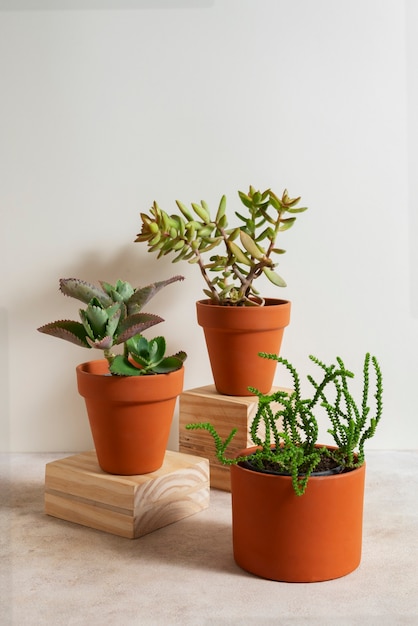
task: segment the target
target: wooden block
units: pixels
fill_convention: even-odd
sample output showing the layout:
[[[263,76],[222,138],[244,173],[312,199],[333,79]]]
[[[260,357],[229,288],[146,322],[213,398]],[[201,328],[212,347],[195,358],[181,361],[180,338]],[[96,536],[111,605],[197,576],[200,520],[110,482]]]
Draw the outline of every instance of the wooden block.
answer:
[[[139,537],[205,509],[209,506],[209,464],[207,459],[166,450],[164,465],[157,471],[146,475],[122,476],[108,474],[99,468],[95,451],[90,451],[48,463],[45,472],[45,511],[48,515],[131,539]]]
[[[234,427],[238,430],[228,449],[228,455],[232,457],[241,450],[253,444],[249,434],[249,428],[257,410],[258,400],[257,396],[230,396],[218,394],[214,385],[210,385],[189,390],[182,393],[179,400],[179,448],[180,452],[201,456],[209,459],[210,467],[210,483],[212,487],[230,492],[230,467],[220,464],[215,455],[215,449],[212,436],[205,430],[186,430],[185,425],[194,422],[210,422],[224,441]],[[277,387],[273,387],[272,391],[283,389],[290,392],[291,390]],[[272,409],[276,410],[280,407],[275,408],[273,404]],[[261,427],[259,433],[263,435]]]

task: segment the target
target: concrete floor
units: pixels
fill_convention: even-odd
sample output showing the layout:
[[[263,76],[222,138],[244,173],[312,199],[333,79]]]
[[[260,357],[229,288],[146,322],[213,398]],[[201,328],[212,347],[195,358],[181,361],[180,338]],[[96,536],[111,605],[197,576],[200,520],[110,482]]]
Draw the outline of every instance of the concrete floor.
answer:
[[[44,469],[47,462],[66,456],[61,454],[16,454],[2,457],[0,491],[1,503],[0,626],[77,625],[102,626],[157,625],[272,625],[311,626],[358,625],[377,626],[418,625],[418,452],[368,452],[367,463],[363,557],[359,569],[344,578],[328,582],[309,584],[288,584],[263,580],[246,573],[236,566],[232,558],[230,493],[212,490],[210,507],[202,512],[136,540],[125,539],[46,516],[43,512]]]

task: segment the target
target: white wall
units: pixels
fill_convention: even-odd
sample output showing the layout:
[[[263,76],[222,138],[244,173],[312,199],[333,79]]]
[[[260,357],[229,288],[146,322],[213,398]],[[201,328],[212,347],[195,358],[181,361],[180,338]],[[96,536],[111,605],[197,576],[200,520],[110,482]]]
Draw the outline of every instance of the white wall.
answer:
[[[340,354],[352,368],[359,368],[367,349],[379,357],[385,380],[385,416],[370,448],[417,448],[418,430],[414,403],[417,370],[418,320],[411,304],[418,288],[413,281],[417,227],[415,182],[407,179],[417,152],[407,139],[414,124],[416,38],[418,17],[412,0],[234,0],[187,2],[144,2],[121,3],[136,10],[99,10],[100,2],[84,4],[93,10],[0,10],[0,62],[1,66],[0,131],[2,289],[0,293],[1,349],[1,448],[16,451],[78,451],[92,446],[82,400],[77,396],[74,365],[98,355],[35,332],[38,326],[58,318],[76,316],[77,304],[57,293],[58,277],[78,276],[91,281],[125,279],[141,285],[182,271],[188,280],[159,294],[147,309],[168,319],[163,330],[173,351],[184,347],[188,353],[186,388],[212,383],[203,335],[195,320],[194,302],[201,297],[202,282],[196,267],[155,260],[134,239],[140,227],[139,212],[148,209],[155,197],[166,210],[174,206],[175,197],[187,202],[203,198],[214,205],[225,192],[232,212],[237,207],[236,192],[250,185],[298,194],[310,208],[281,240],[287,251],[280,268],[290,287],[278,292],[266,284],[266,293],[293,300],[292,321],[285,335],[282,353],[305,369],[310,352],[326,360]],[[177,425],[175,421],[169,447],[177,448]]]

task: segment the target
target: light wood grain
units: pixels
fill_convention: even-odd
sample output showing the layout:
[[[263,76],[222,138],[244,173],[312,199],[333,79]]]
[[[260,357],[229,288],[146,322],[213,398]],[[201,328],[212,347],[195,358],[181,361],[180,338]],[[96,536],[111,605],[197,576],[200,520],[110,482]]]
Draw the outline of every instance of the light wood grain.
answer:
[[[90,451],[48,463],[45,470],[45,511],[48,515],[128,538],[136,538],[207,508],[209,504],[209,464],[207,459],[167,450],[164,463],[160,470],[146,475],[120,476],[109,474],[100,469],[95,452]]]

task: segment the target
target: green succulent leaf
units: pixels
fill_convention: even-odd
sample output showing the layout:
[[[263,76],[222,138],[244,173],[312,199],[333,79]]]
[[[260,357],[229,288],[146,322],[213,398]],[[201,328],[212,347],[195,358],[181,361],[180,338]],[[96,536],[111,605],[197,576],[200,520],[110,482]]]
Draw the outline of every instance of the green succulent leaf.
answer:
[[[114,344],[114,337],[110,335],[106,335],[105,337],[99,338],[90,339],[90,337],[87,337],[87,342],[89,343],[90,347],[103,350],[110,350],[110,349]]]
[[[132,337],[137,334],[141,333],[145,330],[165,320],[161,317],[153,314],[139,313],[128,317],[120,323],[118,330],[118,336],[115,342],[117,344],[125,343]]]
[[[156,365],[163,359],[166,347],[166,342],[163,336],[153,338],[149,341],[143,336],[139,335],[133,337],[127,341],[127,347],[133,359],[139,364],[144,367]]]
[[[178,369],[180,369],[187,355],[183,352],[180,352],[175,355],[164,358],[160,363],[153,368],[154,373],[163,374],[169,373]]]
[[[253,265],[251,261],[244,253],[235,242],[231,241],[228,241],[228,245],[237,262],[241,264],[244,264],[251,267]]]
[[[112,361],[109,367],[110,372],[114,375],[125,376],[137,376],[146,375],[148,372],[145,370],[136,367],[125,358],[121,355],[117,355]]]
[[[196,203],[192,203],[192,207],[198,217],[206,224],[207,224],[211,221],[210,219],[210,215],[207,209],[203,207],[203,206]]]
[[[281,220],[281,223],[278,230],[282,232],[287,230],[292,227],[296,219],[295,217],[291,217],[293,218],[288,218]]]
[[[79,313],[82,320],[85,325],[86,329],[91,329],[91,334],[88,330],[88,333],[92,339],[99,337],[103,337],[107,324],[109,318],[107,312],[98,301],[95,297],[89,304],[85,310],[81,309]]]
[[[226,208],[227,200],[225,195],[223,195],[220,201],[220,202],[215,219],[215,223],[219,223],[221,219],[226,217]],[[222,227],[226,227],[226,221],[224,218],[223,224],[222,222]]]
[[[240,239],[243,246],[248,253],[255,259],[260,260],[264,258],[265,256],[264,252],[260,250],[256,243],[254,241],[245,231],[241,230],[240,233]]]
[[[241,200],[241,201],[246,207],[251,209],[253,206],[253,204],[251,198],[246,194],[244,192],[238,191],[239,196]]]
[[[120,320],[122,316],[122,307],[125,308],[122,303],[117,303],[111,307],[109,307],[106,311],[108,317],[108,321],[106,327],[106,334],[113,337],[117,331]]]
[[[111,297],[114,302],[127,302],[134,292],[134,288],[129,283],[125,281],[118,280],[114,286],[106,282],[102,281],[100,283],[104,291]]]
[[[280,214],[285,210],[285,208],[282,203],[276,195],[272,193],[270,193],[270,203],[276,211]]]
[[[250,185],[247,192],[238,191],[242,211],[234,211],[240,227],[228,228],[226,195],[221,197],[214,219],[211,219],[211,212],[207,203],[203,200],[199,203],[191,203],[191,209],[177,200],[178,215],[169,216],[154,203],[148,214],[141,213],[142,229],[136,241],[147,241],[149,252],[155,252],[158,259],[173,252],[172,263],[184,260],[197,265],[205,281],[204,293],[217,303],[250,305],[249,297],[257,293],[253,283],[262,273],[265,267],[270,270],[269,279],[276,285],[284,286],[284,280],[272,271],[275,266],[273,258],[274,254],[284,254],[283,250],[276,245],[276,240],[282,231],[289,229],[296,219],[296,215],[305,211],[307,207],[297,207],[301,197],[291,198],[285,188],[280,198],[269,188],[261,191]],[[224,253],[211,258],[211,263],[207,262],[205,255],[219,246],[224,246]],[[222,281],[216,282],[216,273],[223,274],[229,272],[228,280],[225,275]],[[261,298],[254,298],[252,304],[263,306],[266,302]],[[232,285],[226,294],[223,290]]]
[[[180,369],[184,361],[187,357],[186,353],[181,351],[172,356],[164,358],[165,344],[165,340],[161,337],[157,337],[148,341],[142,337],[134,337],[135,342],[130,341],[130,344],[136,343],[137,346],[141,345],[140,349],[142,356],[137,353],[135,354],[131,353],[131,356],[140,367],[137,367],[126,358],[120,355],[116,356],[113,360],[110,366],[111,373],[115,375],[126,376],[137,376],[155,374],[165,374]],[[154,358],[156,358],[156,362],[152,362],[146,358],[147,349],[145,345],[148,345],[150,353],[154,353]],[[161,356],[161,349],[164,351]]]
[[[66,320],[59,320],[42,326],[36,330],[40,332],[55,337],[63,339],[81,347],[90,348],[90,346],[87,341],[87,333],[82,323],[76,321]]]
[[[287,212],[292,214],[296,214],[304,212],[309,208],[307,207],[300,207],[298,208],[289,208],[288,207]],[[298,201],[300,199],[299,197]]]
[[[79,300],[86,304],[88,304],[92,299],[96,298],[104,307],[112,305],[112,300],[104,290],[92,284],[82,280],[74,278],[69,278],[67,279],[60,279],[59,283],[61,292],[65,295]]]
[[[271,282],[275,285],[281,287],[286,287],[286,283],[282,277],[280,276],[274,271],[266,267],[262,269],[264,273],[270,281]]]
[[[192,220],[194,219],[193,215],[186,205],[185,205],[181,202],[178,200],[176,200],[176,203],[179,209],[184,216],[187,220]]]

